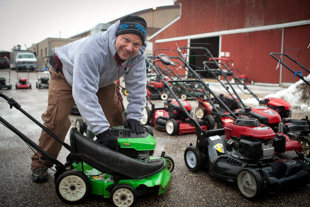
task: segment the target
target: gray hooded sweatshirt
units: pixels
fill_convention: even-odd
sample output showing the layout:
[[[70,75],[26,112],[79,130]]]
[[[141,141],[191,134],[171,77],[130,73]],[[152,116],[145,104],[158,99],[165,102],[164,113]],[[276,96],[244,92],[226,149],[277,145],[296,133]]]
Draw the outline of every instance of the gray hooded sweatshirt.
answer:
[[[76,41],[59,48],[55,52],[59,58],[63,65],[62,67],[64,75],[67,81],[72,87],[72,91],[73,97],[78,108],[85,121],[95,134],[99,134],[107,130],[110,126],[100,105],[96,94],[99,88],[107,86],[111,84],[125,74],[125,79],[126,89],[129,93],[127,97],[128,102],[126,119],[133,119],[140,122],[142,116],[142,112],[146,102],[146,74],[145,53],[146,43],[144,43],[137,55],[125,61],[120,66],[113,57],[116,53],[115,43],[116,39],[116,32],[119,26],[120,21],[110,26],[108,30]],[[108,99],[112,97],[105,97]]]

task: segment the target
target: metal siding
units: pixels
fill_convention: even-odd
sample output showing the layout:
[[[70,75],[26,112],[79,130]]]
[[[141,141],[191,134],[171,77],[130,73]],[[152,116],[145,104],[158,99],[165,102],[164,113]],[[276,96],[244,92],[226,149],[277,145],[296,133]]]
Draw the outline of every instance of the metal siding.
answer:
[[[229,52],[231,57],[227,57],[233,60],[240,72],[248,76],[250,80],[257,82],[272,83],[279,83],[279,79],[280,71],[276,69],[277,62],[274,61],[270,56],[270,52],[277,51],[281,51],[281,30],[277,30],[265,31],[245,33],[229,35],[222,36],[222,45],[221,52]]]
[[[238,29],[262,26],[285,23],[310,19],[310,0],[304,0],[293,1],[289,0],[217,0],[178,0],[175,4],[181,4],[181,18],[156,36],[151,40],[154,44],[154,49],[158,47],[155,41],[161,39],[180,37],[189,35],[210,33],[218,31]],[[232,58],[241,72],[247,74],[250,78],[256,82],[273,83],[278,84],[280,80],[280,69],[276,70],[277,62],[270,56],[270,52],[281,52],[281,29],[253,32],[223,36],[221,51],[230,52]],[[301,30],[302,34],[296,38],[296,33],[300,34],[299,27],[294,27],[285,29],[285,37],[284,48],[290,45],[298,47],[304,46],[300,41],[310,43],[309,38],[309,29]],[[159,44],[162,48],[171,49],[176,49],[175,43],[167,42]],[[289,77],[285,68],[282,82],[289,82],[296,80]],[[301,55],[310,55],[303,51]]]
[[[285,50],[286,48],[286,53],[294,59],[297,59],[297,61],[308,69],[310,70],[310,34],[310,25],[305,25],[307,26],[294,27],[285,29],[284,38],[284,43],[283,50]],[[293,73],[291,72],[283,66],[283,82],[295,82],[299,80],[299,78],[297,77],[293,77]],[[303,76],[307,76],[310,74],[296,64],[286,58],[285,60],[284,58],[284,63],[286,64],[292,69],[296,72],[301,71]],[[299,50],[301,50],[299,55],[298,57]],[[293,49],[288,49],[289,48],[295,48]]]

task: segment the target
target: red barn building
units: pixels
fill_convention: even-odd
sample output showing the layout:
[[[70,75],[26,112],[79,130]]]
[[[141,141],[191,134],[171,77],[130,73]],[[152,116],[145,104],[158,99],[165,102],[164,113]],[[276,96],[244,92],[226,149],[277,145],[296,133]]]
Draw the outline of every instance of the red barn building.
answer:
[[[236,65],[241,73],[247,75],[253,82],[279,84],[296,82],[300,79],[292,76],[294,75],[282,66],[277,67],[277,61],[270,56],[271,52],[281,53],[285,52],[292,57],[297,59],[305,68],[310,68],[310,0],[202,0],[176,0],[174,4],[180,6],[180,16],[147,39],[153,43],[153,49],[156,55],[160,53],[165,53],[169,55],[176,55],[168,51],[162,51],[159,49],[168,49],[175,50],[179,47],[207,47],[214,57],[225,57],[232,60]],[[182,51],[188,55],[195,52],[196,56],[194,63],[199,67],[203,67],[201,55],[205,53],[200,50],[192,50]],[[304,77],[309,75],[294,63],[284,60],[295,71],[301,70]]]

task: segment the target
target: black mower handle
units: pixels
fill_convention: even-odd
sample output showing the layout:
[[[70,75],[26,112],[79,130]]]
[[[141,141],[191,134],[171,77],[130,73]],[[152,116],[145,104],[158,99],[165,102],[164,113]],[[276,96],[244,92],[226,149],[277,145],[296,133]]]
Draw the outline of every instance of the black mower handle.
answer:
[[[49,134],[60,143],[67,149],[70,151],[71,151],[71,147],[66,143],[56,136],[54,133],[44,126],[29,114],[21,108],[21,105],[16,102],[13,98],[10,98],[1,92],[0,93],[0,97],[3,97],[6,101],[7,99],[9,106],[10,104],[10,108],[14,107],[20,111],[25,115],[39,126]]]
[[[3,97],[6,101],[7,99],[8,105],[9,103],[11,110],[13,106],[17,109],[20,109],[21,107],[14,99],[10,98],[1,92],[0,93],[0,97]]]

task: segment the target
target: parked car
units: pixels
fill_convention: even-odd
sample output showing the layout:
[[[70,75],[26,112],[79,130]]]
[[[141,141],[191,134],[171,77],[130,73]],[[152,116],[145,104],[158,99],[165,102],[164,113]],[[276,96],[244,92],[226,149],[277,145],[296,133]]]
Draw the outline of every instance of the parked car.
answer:
[[[27,69],[34,71],[36,68],[37,70],[37,58],[36,58],[34,53],[30,51],[26,50],[25,51],[21,50],[17,51],[13,51],[11,54],[11,68],[14,69],[14,68],[18,70],[23,69]]]

